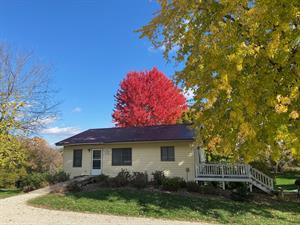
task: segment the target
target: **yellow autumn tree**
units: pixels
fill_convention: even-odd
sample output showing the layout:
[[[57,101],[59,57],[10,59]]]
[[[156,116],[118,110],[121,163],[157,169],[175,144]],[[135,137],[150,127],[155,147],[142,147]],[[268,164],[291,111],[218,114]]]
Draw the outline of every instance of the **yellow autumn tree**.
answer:
[[[300,0],[221,0],[217,1],[195,0],[184,1],[180,0],[159,0],[160,10],[150,22],[139,30],[141,37],[147,37],[158,48],[163,46],[165,59],[173,58],[176,62],[185,64],[183,69],[176,72],[175,78],[188,89],[192,89],[195,94],[195,103],[193,107],[198,116],[194,123],[198,132],[197,141],[213,153],[230,158],[235,161],[249,162],[267,156],[275,160],[280,160],[283,150],[287,149],[296,157],[300,157],[299,143],[300,133],[300,124],[299,120],[300,106],[299,94],[300,76]]]

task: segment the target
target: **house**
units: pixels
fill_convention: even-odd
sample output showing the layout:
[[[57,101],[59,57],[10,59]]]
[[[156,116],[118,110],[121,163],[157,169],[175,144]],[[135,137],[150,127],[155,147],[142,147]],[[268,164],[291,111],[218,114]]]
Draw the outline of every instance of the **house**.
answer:
[[[123,169],[133,172],[147,172],[149,175],[156,170],[164,171],[166,176],[178,176],[188,180],[195,180],[195,161],[199,161],[199,155],[194,153],[199,150],[193,145],[194,139],[194,133],[190,126],[181,124],[179,125],[166,125],[139,127],[115,128],[91,129],[56,143],[57,146],[64,146],[63,153],[63,163],[64,171],[70,174],[71,177],[83,175],[94,175],[105,174],[111,176],[115,176]]]
[[[64,171],[70,174],[71,177],[83,175],[98,175],[103,174],[111,176],[116,176],[123,169],[133,172],[146,172],[150,175],[155,171],[163,171],[167,177],[181,177],[189,181],[219,182],[225,190],[225,182],[242,182],[248,184],[250,189],[254,186],[270,194],[274,190],[273,179],[247,164],[211,163],[206,163],[204,151],[200,149],[194,143],[194,133],[192,128],[188,125],[180,124],[174,125],[165,125],[138,127],[116,128],[91,129],[56,143],[57,146],[64,146],[63,153],[63,163]]]

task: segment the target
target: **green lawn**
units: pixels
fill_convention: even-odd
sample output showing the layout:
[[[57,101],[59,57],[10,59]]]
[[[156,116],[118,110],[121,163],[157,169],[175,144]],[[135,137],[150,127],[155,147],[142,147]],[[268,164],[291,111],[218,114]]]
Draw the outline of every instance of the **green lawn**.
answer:
[[[0,199],[6,198],[12,196],[19,194],[21,192],[18,190],[4,189],[0,189]]]
[[[300,179],[300,173],[294,172],[285,172],[285,173],[277,175],[276,178],[276,189],[278,189],[280,187],[284,189],[286,191],[292,191],[297,190],[297,186],[294,184],[296,179]]]
[[[101,189],[94,192],[89,192],[71,193],[64,196],[55,194],[51,194],[31,200],[29,203],[33,205],[55,209],[97,213],[133,216],[140,216],[162,218],[180,220],[203,221],[214,222],[228,224],[273,224],[300,224],[300,204],[298,203],[273,201],[272,203],[254,203],[237,202],[230,200],[202,197],[189,197],[164,193],[142,191],[122,189],[117,190],[107,189]]]

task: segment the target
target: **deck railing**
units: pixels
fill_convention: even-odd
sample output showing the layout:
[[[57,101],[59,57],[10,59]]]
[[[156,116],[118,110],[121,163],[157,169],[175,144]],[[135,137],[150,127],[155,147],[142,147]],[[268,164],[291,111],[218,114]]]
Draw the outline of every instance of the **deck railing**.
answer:
[[[245,164],[200,164],[198,167],[197,172],[197,176],[217,177],[239,177],[250,178],[250,166]]]
[[[196,168],[196,177],[207,179],[207,178],[219,180],[222,179],[222,181],[230,181],[230,179],[235,180],[239,179],[239,178],[245,182],[250,182],[257,186],[263,186],[263,188],[267,188],[269,190],[273,190],[273,179],[256,169],[247,164],[228,164],[222,163],[218,164],[214,163],[210,164],[211,163],[200,163]]]
[[[251,171],[251,176],[253,180],[261,184],[262,185],[266,186],[270,189],[273,190],[274,186],[273,179],[270,177],[266,175],[260,171],[252,167],[251,166],[250,173]]]

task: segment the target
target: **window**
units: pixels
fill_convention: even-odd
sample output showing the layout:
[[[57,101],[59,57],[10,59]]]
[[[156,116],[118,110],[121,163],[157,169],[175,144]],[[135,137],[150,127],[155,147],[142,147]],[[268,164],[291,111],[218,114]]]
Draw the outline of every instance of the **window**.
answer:
[[[161,161],[175,161],[175,153],[174,146],[162,146],[161,149]]]
[[[73,150],[73,167],[82,167],[82,150],[80,149],[76,149],[78,150]]]
[[[128,165],[132,165],[132,149],[130,148],[113,148],[112,151],[112,165],[115,166]]]

